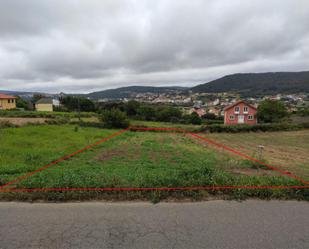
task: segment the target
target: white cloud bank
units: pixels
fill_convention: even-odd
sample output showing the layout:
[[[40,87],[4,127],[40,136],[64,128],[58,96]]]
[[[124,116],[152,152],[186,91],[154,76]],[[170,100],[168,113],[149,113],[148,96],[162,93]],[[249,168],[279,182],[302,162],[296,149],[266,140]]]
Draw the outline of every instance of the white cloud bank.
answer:
[[[309,70],[309,2],[305,0],[234,0],[196,0],[192,1],[184,0],[79,0],[30,0],[26,1],[14,0],[2,0],[0,4],[0,89],[13,90],[35,90],[53,92],[86,92],[131,85],[176,85],[189,86],[199,83],[203,83],[226,74],[242,72],[290,71]]]

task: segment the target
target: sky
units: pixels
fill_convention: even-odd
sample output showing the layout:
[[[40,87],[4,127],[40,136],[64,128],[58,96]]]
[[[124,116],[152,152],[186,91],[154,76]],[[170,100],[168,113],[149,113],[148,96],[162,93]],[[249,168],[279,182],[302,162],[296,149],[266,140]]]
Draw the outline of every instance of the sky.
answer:
[[[0,90],[40,91],[53,93],[64,92],[83,93],[131,85],[176,86],[192,86],[210,81],[228,74],[251,72],[292,71],[309,71],[309,0],[123,0],[0,0]]]

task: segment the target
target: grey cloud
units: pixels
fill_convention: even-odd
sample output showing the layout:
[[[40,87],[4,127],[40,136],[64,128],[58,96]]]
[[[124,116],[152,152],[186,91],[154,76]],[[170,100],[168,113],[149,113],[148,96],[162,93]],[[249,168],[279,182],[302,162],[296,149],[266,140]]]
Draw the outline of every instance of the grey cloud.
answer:
[[[230,73],[243,72],[282,71],[304,70],[309,69],[308,48],[309,34],[309,4],[307,0],[250,0],[198,0],[190,1],[184,0],[158,1],[134,0],[98,0],[80,1],[68,0],[64,1],[38,0],[21,1],[17,0],[2,0],[0,6],[0,89],[13,89],[51,91],[55,92],[66,91],[80,92],[134,84],[147,85],[191,85],[204,82]]]

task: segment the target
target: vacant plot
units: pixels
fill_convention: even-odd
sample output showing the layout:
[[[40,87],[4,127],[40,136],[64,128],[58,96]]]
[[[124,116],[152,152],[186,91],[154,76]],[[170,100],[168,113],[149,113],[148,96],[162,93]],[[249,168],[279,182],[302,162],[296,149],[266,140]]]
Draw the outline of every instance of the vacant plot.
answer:
[[[25,188],[30,189],[41,188],[139,188],[174,187],[201,186],[298,186],[302,184],[295,179],[257,165],[248,160],[243,160],[222,152],[215,150],[204,142],[193,139],[190,135],[181,133],[140,132],[126,132],[71,158],[61,162],[9,186],[11,188]],[[81,128],[68,125],[62,126],[44,126],[1,129],[0,134],[1,138],[0,149],[0,181],[2,185],[37,169],[50,162],[73,152],[85,146],[110,135],[116,131],[93,128]],[[307,194],[306,190],[267,190],[233,190],[233,194],[243,194],[247,196],[301,198]],[[192,195],[192,191],[184,195]]]

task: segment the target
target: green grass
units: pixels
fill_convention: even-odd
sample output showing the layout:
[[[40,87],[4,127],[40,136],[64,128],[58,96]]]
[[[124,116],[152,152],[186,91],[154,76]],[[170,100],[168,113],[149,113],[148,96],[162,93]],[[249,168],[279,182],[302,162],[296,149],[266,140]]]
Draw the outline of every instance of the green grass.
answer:
[[[52,126],[46,125],[44,126],[29,126],[18,128],[0,129],[0,135],[1,139],[0,144],[0,184],[41,167],[48,163],[96,141],[116,131],[110,130],[103,130],[92,128],[79,128],[77,133],[74,126],[67,125],[59,126]]]
[[[183,134],[175,134],[151,132],[127,132],[85,152],[36,174],[12,186],[17,188],[76,187],[172,187],[187,186],[258,185],[262,186],[269,185],[302,185],[298,182],[288,177],[279,175],[275,172],[257,168],[245,160],[240,161],[225,153],[219,153],[199,142]],[[48,163],[96,141],[117,131],[114,130],[106,130],[95,128],[76,128],[71,125],[55,126],[30,126],[19,128],[10,128],[0,130],[1,141],[0,146],[0,183],[3,184],[20,176],[39,168]],[[50,192],[23,194],[1,193],[0,198],[11,199],[33,198],[54,199],[73,199],[98,198],[111,196],[118,199],[147,198],[155,199],[176,196],[204,197],[211,194],[236,198],[252,197],[269,198],[293,198],[304,199],[308,198],[308,191],[304,190],[231,190],[229,191],[184,191],[159,193],[155,192],[113,193],[87,193],[83,192],[65,193],[54,193]]]
[[[35,118],[40,118],[38,117],[45,118],[68,118],[70,119],[77,118],[79,114],[76,112],[54,112],[34,111],[30,111],[10,110],[0,110],[0,117],[16,117]],[[82,112],[81,111],[80,116],[85,118],[96,117],[97,115],[96,113],[90,112]]]
[[[179,128],[184,129],[190,131],[199,130],[197,129],[202,128],[202,125],[184,124],[173,123],[167,122],[162,122],[148,121],[134,120],[130,120],[131,127],[132,126],[138,126],[155,127],[168,127]]]

